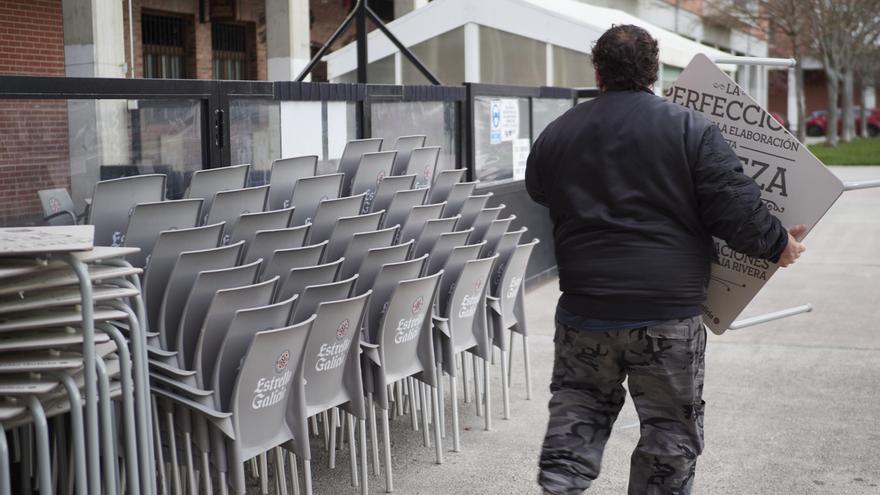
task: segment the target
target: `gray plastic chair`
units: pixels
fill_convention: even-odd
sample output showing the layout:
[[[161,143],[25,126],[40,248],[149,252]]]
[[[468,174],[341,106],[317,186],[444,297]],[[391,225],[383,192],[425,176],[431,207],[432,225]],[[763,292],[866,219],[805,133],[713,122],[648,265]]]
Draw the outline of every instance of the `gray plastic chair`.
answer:
[[[415,183],[416,175],[406,175],[402,176],[395,176],[385,177],[379,184],[377,188],[376,194],[371,203],[370,207],[370,211],[374,211],[387,210],[395,194],[399,191],[412,190]]]
[[[187,298],[191,291],[196,278],[201,271],[222,269],[235,266],[240,256],[244,241],[221,247],[190,251],[185,251],[180,253],[167,282],[158,317],[154,330],[159,332],[159,338],[163,349],[169,350],[177,341],[177,332]]]
[[[340,278],[348,278],[356,273],[368,251],[375,248],[388,247],[392,245],[399,227],[395,226],[385,229],[377,230],[370,232],[362,232],[354,234],[351,239],[342,256],[345,260],[340,270]]]
[[[307,319],[313,315],[317,310],[320,303],[327,301],[341,300],[350,297],[357,278],[357,274],[348,279],[324,284],[312,285],[307,286],[303,289],[296,302],[290,318],[290,324],[298,323]]]
[[[496,253],[496,252],[504,234],[508,231],[512,222],[516,219],[516,215],[512,215],[507,218],[494,220],[490,225],[486,232],[483,239],[486,243],[480,255],[481,258],[489,257]]]
[[[427,190],[423,189],[413,189],[411,190],[399,191],[395,193],[387,209],[383,222],[383,227],[390,227],[396,225],[402,225],[408,216],[411,209],[415,206],[424,204]]]
[[[142,288],[147,320],[151,328],[157,326],[159,310],[170,275],[180,253],[184,251],[205,249],[217,247],[224,224],[216,224],[199,227],[165,231],[160,233],[149,258],[144,272]]]
[[[309,243],[314,243],[329,239],[338,219],[344,217],[350,217],[358,215],[361,210],[365,195],[361,194],[356,196],[351,196],[321,201],[311,221],[311,225],[307,239]]]
[[[318,265],[321,261],[327,245],[327,241],[318,244],[294,248],[280,249],[271,254],[268,262],[264,262],[264,267],[260,275],[261,280],[265,280],[276,276],[280,277],[279,287],[283,285],[291,269],[309,267]]]
[[[462,229],[470,228],[474,223],[476,219],[483,209],[486,208],[486,204],[493,194],[491,193],[480,195],[474,195],[467,198],[462,206],[460,212],[461,218],[457,224],[457,228]]]
[[[202,203],[202,199],[189,199],[136,204],[134,208],[128,222],[123,246],[139,247],[140,251],[127,256],[126,260],[136,267],[143,268],[151,254],[161,231],[191,228],[197,226]]]
[[[295,295],[300,295],[307,286],[327,284],[336,281],[338,277],[339,269],[343,261],[341,258],[335,262],[306,267],[293,268],[288,272],[287,276],[282,278],[279,288],[275,296],[275,300],[282,300],[287,299]]]
[[[229,242],[233,243],[241,240],[245,241],[247,247],[251,244],[258,231],[273,230],[283,229],[288,227],[294,208],[277,209],[268,211],[242,214],[238,219],[237,223],[232,227]]]
[[[388,247],[375,248],[368,251],[359,267],[357,272],[359,276],[356,288],[356,294],[362,294],[373,288],[377,275],[384,265],[394,263],[398,263],[406,261],[412,248],[412,241],[396,245]]]
[[[429,147],[417,148],[413,150],[406,170],[406,174],[416,174],[416,181],[414,187],[418,189],[425,188],[430,188],[432,184],[439,155],[440,147]]]
[[[366,317],[365,334],[368,342],[377,344],[381,320],[385,312],[387,304],[400,281],[419,278],[427,261],[427,255],[420,258],[409,260],[388,262],[379,266],[368,288],[365,283],[360,287],[372,290],[372,294],[368,307],[368,312]]]
[[[471,196],[476,186],[477,182],[459,182],[453,185],[446,198],[447,206],[444,212],[444,216],[448,217],[460,214],[465,201]]]
[[[325,261],[332,261],[342,257],[348,246],[351,242],[355,234],[376,231],[385,212],[377,212],[347,217],[342,217],[338,219],[329,237],[329,242],[325,255]]]
[[[340,198],[344,174],[328,174],[302,178],[297,181],[294,187],[291,198],[290,205],[296,208],[292,216],[290,225],[300,225],[310,222],[314,216],[319,204],[324,200]]]
[[[439,203],[430,205],[417,205],[412,208],[404,221],[398,241],[399,242],[406,242],[410,240],[415,240],[420,234],[428,221],[440,219],[446,203]]]
[[[474,231],[471,237],[472,242],[477,242],[483,239],[492,222],[497,219],[501,212],[506,207],[502,203],[500,206],[491,208],[485,208],[475,217],[470,225],[462,226],[462,228],[473,227]]]
[[[484,246],[484,242],[475,244],[465,245],[453,248],[443,265],[443,275],[440,282],[440,292],[437,300],[439,313],[444,314],[448,313],[448,305],[450,301],[451,294],[459,277],[467,262],[473,259],[477,259],[481,250]]]
[[[350,191],[352,181],[363,156],[366,153],[372,153],[379,152],[383,141],[380,137],[347,141],[337,168],[337,172],[344,174],[343,187],[342,195],[348,195]]]
[[[305,242],[310,226],[307,224],[293,227],[271,230],[262,230],[256,232],[253,240],[247,248],[245,256],[245,262],[249,263],[257,259],[270,260],[274,252],[279,249],[287,249],[295,247],[301,247]]]
[[[239,165],[199,170],[193,173],[185,198],[199,198],[204,199],[202,218],[205,212],[210,211],[215,194],[220,191],[245,188],[250,168],[250,164]]]
[[[362,213],[370,212],[370,208],[377,191],[378,185],[384,178],[390,175],[394,159],[396,155],[396,151],[383,151],[385,152],[366,153],[363,155],[349,186],[348,193],[352,195],[365,194],[365,201],[362,209]]]
[[[392,175],[402,175],[406,174],[407,167],[409,163],[411,153],[413,149],[424,147],[427,136],[423,135],[411,135],[409,136],[400,136],[396,141],[393,149],[397,151],[397,155],[395,159],[392,171]]]
[[[166,175],[156,174],[150,174],[99,181],[95,185],[88,217],[88,223],[95,226],[95,245],[108,246],[122,246],[130,215],[134,206],[140,203],[159,202],[164,200]]]
[[[429,192],[429,201],[433,203],[441,202],[447,200],[454,185],[460,182],[464,176],[465,169],[452,169],[450,170],[442,170],[436,173]]]
[[[55,188],[51,189],[40,190],[37,192],[41,205],[44,222],[48,225],[56,226],[63,225],[76,225],[78,221],[73,201],[67,189],[63,188]]]
[[[510,416],[508,355],[512,349],[507,337],[519,323],[524,320],[524,313],[516,310],[517,304],[521,307],[524,295],[524,283],[528,262],[534,247],[540,242],[537,238],[529,243],[516,246],[512,252],[498,253],[499,260],[495,267],[487,303],[490,327],[489,332],[493,344],[501,350],[501,361],[503,404],[503,417],[508,420]],[[524,356],[527,397],[531,397],[531,374],[526,331],[522,331]]]
[[[243,214],[260,212],[264,210],[267,195],[269,189],[268,185],[255,187],[222,191],[216,193],[211,208],[204,214],[205,224],[211,224],[222,221],[226,223],[223,242],[228,243],[232,233],[239,219]]]
[[[416,241],[413,250],[413,257],[418,257],[424,254],[428,254],[439,239],[442,234],[454,232],[456,223],[460,217],[456,217],[432,219],[427,220],[421,230],[416,237]],[[462,245],[466,243],[467,239],[457,244]]]
[[[430,247],[428,264],[425,274],[432,274],[444,268],[451,254],[456,247],[467,245],[472,229],[444,233],[439,235],[435,243]],[[480,244],[480,248],[476,248],[475,257],[479,257],[479,250],[483,247]]]
[[[287,208],[291,206],[290,202],[295,184],[301,178],[316,176],[318,156],[313,155],[279,159],[272,161],[269,183],[270,187],[266,210],[275,210]]]
[[[262,260],[257,260],[252,263],[235,267],[201,271],[197,275],[185,302],[180,318],[177,333],[177,340],[173,348],[177,352],[179,366],[184,369],[192,369],[196,344],[210,304],[216,293],[220,290],[251,285],[255,282]]]

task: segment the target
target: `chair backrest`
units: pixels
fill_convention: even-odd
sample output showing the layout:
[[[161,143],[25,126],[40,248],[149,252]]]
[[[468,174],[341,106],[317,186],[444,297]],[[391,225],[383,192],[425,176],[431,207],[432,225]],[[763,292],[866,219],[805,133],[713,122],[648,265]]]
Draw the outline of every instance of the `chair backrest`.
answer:
[[[136,204],[129,219],[123,246],[131,246],[140,248],[140,252],[131,254],[126,257],[127,261],[136,267],[143,268],[155,245],[161,232],[168,230],[191,228],[197,226],[202,203],[202,199],[191,199],[187,200],[178,200]]]
[[[398,242],[405,242],[416,239],[424,228],[427,221],[440,219],[445,203],[439,203],[428,205],[418,205],[413,207],[404,221],[400,234],[398,238]]]
[[[272,163],[269,183],[270,187],[266,209],[275,210],[289,207],[294,187],[299,179],[316,175],[318,156],[313,155],[276,159]]]
[[[430,245],[429,258],[429,262],[425,274],[432,274],[444,268],[445,265],[454,248],[467,245],[472,229],[469,229],[461,231],[441,233],[431,247]]]
[[[309,267],[317,265],[321,262],[327,245],[327,241],[318,244],[293,248],[279,249],[272,253],[268,261],[264,263],[264,267],[260,275],[261,280],[265,280],[276,276],[280,276],[279,287],[283,286],[291,269]]]
[[[41,205],[43,216],[48,225],[75,225],[77,220],[74,203],[67,189],[63,188],[55,188],[53,189],[38,190],[38,195]],[[60,214],[63,212],[67,212],[67,214]]]
[[[168,230],[161,232],[148,259],[144,273],[142,288],[148,323],[152,329],[158,325],[157,319],[160,307],[168,280],[179,255],[182,251],[206,249],[217,246],[223,227],[223,223],[187,229]]]
[[[449,255],[443,267],[443,275],[440,282],[440,290],[437,300],[439,313],[443,316],[448,316],[448,310],[449,299],[461,272],[468,261],[478,258],[484,243],[456,246]]]
[[[424,189],[413,189],[411,190],[399,191],[395,193],[386,211],[382,226],[387,227],[398,225],[402,226],[411,209],[415,206],[423,204],[427,191]]]
[[[203,214],[211,209],[214,196],[217,192],[221,191],[245,188],[250,168],[250,164],[239,165],[198,170],[193,173],[190,183],[185,195],[186,198],[202,198],[205,202],[203,205]]]
[[[373,388],[379,393],[386,390],[386,385],[422,371],[429,377],[435,375],[436,363],[433,349],[431,311],[436,296],[440,274],[435,274],[421,278],[402,280],[398,282],[387,303],[387,307],[380,322],[377,338],[381,364],[379,371],[384,379]]]
[[[474,190],[477,183],[476,181],[472,182],[458,182],[453,185],[446,198],[447,206],[444,212],[444,216],[449,217],[461,213],[461,210],[466,200],[470,197]]]
[[[456,228],[465,229],[471,227],[480,213],[486,206],[486,204],[493,194],[491,193],[480,195],[474,195],[467,198],[464,203],[460,211],[461,218]]]
[[[314,216],[319,204],[325,200],[339,198],[341,193],[343,174],[328,174],[302,178],[296,182],[291,196],[290,205],[296,207],[289,224],[295,226],[310,222]]]
[[[377,231],[384,212],[377,212],[347,217],[342,217],[337,220],[336,225],[330,234],[329,241],[325,255],[325,261],[332,261],[343,256],[354,235],[358,233],[363,233]]]
[[[412,189],[416,179],[415,175],[405,175],[403,176],[395,176],[385,177],[379,184],[375,196],[370,205],[370,211],[374,211],[387,210],[396,192]]]
[[[306,386],[304,408],[308,416],[362,397],[362,383],[360,383],[360,358],[359,354],[360,326],[370,293],[367,293],[344,300],[320,303],[316,319],[309,336],[304,354],[305,363],[303,367]]]
[[[393,292],[401,280],[408,280],[418,278],[423,270],[428,255],[416,259],[386,263],[380,266],[373,281],[369,286],[365,284],[361,285],[362,291],[372,290],[372,295],[368,306],[369,310],[366,321],[367,339],[372,343],[378,343],[378,333],[382,316],[385,311],[386,306]]]
[[[286,421],[290,391],[296,377],[303,374],[303,352],[315,319],[311,318],[298,324],[276,329],[265,330],[255,333],[241,364],[232,393],[232,420],[241,459],[250,459],[293,438]]]
[[[289,321],[291,324],[303,321],[307,319],[316,312],[319,304],[325,301],[331,301],[344,299],[350,297],[357,278],[357,274],[347,279],[323,284],[311,285],[304,288],[298,298]]]
[[[356,293],[361,294],[371,289],[380,270],[385,264],[402,262],[407,260],[412,247],[413,241],[395,245],[388,247],[374,248],[369,250],[358,268],[357,273],[359,275],[358,282],[356,286]]]
[[[284,229],[288,227],[294,208],[288,208],[260,212],[242,214],[231,230],[229,242],[233,243],[240,240],[245,241],[247,247],[251,244],[258,231],[273,230]]]
[[[258,260],[252,263],[235,267],[201,271],[197,275],[187,298],[181,315],[177,333],[177,340],[171,349],[178,352],[178,364],[185,369],[192,369],[195,350],[199,335],[199,331],[204,323],[209,306],[216,293],[220,290],[251,285],[256,281],[256,277],[262,261]]]
[[[162,174],[147,174],[100,181],[95,184],[91,205],[89,211],[88,223],[94,225],[94,239],[95,245],[104,246],[122,246],[130,215],[135,205],[142,203],[164,201],[166,176]]]
[[[200,271],[227,268],[235,266],[240,256],[243,240],[235,244],[195,251],[185,251],[180,253],[169,278],[159,312],[158,325],[152,328],[160,333],[160,341],[165,349],[169,349],[176,343],[179,324],[187,298]]]
[[[289,271],[286,277],[282,279],[275,297],[276,300],[281,300],[289,298],[295,295],[301,295],[304,289],[309,286],[327,284],[337,280],[339,271],[343,260],[341,259],[334,262],[313,266],[293,268]]]
[[[519,244],[521,238],[528,230],[525,226],[520,229],[515,231],[505,232],[498,243],[495,251],[499,256],[492,280],[493,281],[492,292],[494,294],[495,283],[497,282],[496,277],[500,277],[500,271],[505,265],[513,252]]]
[[[449,325],[453,338],[453,353],[475,347],[479,349],[478,355],[486,360],[489,356],[490,344],[488,330],[484,324],[474,324],[480,320],[485,321],[485,297],[489,280],[490,272],[496,260],[494,256],[489,258],[468,260],[460,272],[448,298],[447,312],[443,314],[449,318]]]
[[[406,174],[407,169],[410,159],[410,155],[413,149],[419,148],[424,146],[426,139],[426,135],[411,135],[409,136],[401,136],[397,139],[393,149],[397,151],[393,166],[391,175],[402,175]]]
[[[226,222],[223,243],[228,243],[232,232],[241,216],[248,213],[263,212],[269,186],[264,185],[256,187],[221,191],[216,193],[210,210],[204,216],[206,225],[222,221]]]
[[[354,175],[348,188],[348,194],[355,195],[365,193],[365,199],[362,210],[362,214],[370,211],[370,207],[375,196],[379,183],[387,176],[391,175],[391,171],[396,151],[382,151],[384,152],[365,153],[362,157]]]
[[[196,379],[199,386],[206,389],[211,386],[215,367],[220,348],[231,321],[237,310],[264,306],[270,304],[278,279],[276,278],[267,281],[245,286],[223,289],[216,291],[207,309],[203,324],[200,329],[193,358],[193,370],[197,372]]]
[[[414,187],[418,189],[431,187],[435,172],[437,162],[439,157],[440,147],[425,147],[412,150],[411,156],[407,168],[407,174],[416,174],[416,179]]]
[[[446,201],[454,185],[460,181],[464,175],[465,169],[451,169],[449,170],[442,170],[436,173],[430,189],[428,201],[433,203]]]
[[[338,219],[344,217],[350,217],[358,215],[361,210],[365,195],[361,194],[356,196],[351,196],[321,201],[311,222],[312,224],[309,231],[308,242],[314,243],[329,239]]]
[[[274,252],[279,249],[287,249],[295,247],[301,247],[305,242],[310,226],[309,224],[293,227],[271,230],[261,230],[256,232],[253,240],[246,249],[245,262],[248,263],[260,258],[267,262],[271,259]]]
[[[442,234],[454,232],[456,223],[460,217],[456,217],[431,219],[427,220],[421,230],[417,235],[412,255],[416,257],[429,253]],[[466,243],[466,239],[458,244],[456,245],[462,245]]]
[[[496,253],[500,242],[504,233],[508,231],[512,221],[516,219],[516,215],[512,215],[507,218],[494,220],[490,225],[486,232],[483,239],[486,243],[479,257],[489,257]]]
[[[292,309],[295,298],[263,306],[237,310],[234,314],[227,329],[217,356],[217,366],[213,367],[212,388],[219,403],[221,410],[226,411],[230,408],[230,401],[236,378],[247,349],[257,332],[265,330],[281,328],[286,326]]]
[[[471,242],[477,242],[483,239],[491,223],[496,220],[506,205],[499,205],[501,206],[490,208],[485,208],[474,217],[471,225],[463,225],[458,228],[464,228],[473,227],[474,231],[471,237]]]
[[[362,157],[366,153],[379,152],[383,141],[381,138],[367,138],[369,139],[352,140],[347,142],[344,149],[337,168],[337,172],[344,174],[343,187],[343,195],[348,194],[350,189],[351,183]]]
[[[355,274],[360,267],[363,260],[369,250],[376,248],[387,247],[391,246],[398,230],[397,225],[386,229],[382,229],[369,232],[362,232],[354,234],[351,239],[342,256],[345,260],[340,270],[340,278],[346,279]]]
[[[516,316],[514,312],[515,305],[524,281],[529,260],[534,248],[540,241],[536,238],[530,242],[516,246],[503,263],[496,263],[497,267],[494,271],[493,282],[491,289],[492,294],[500,300],[502,328],[496,330],[504,331],[516,322]]]

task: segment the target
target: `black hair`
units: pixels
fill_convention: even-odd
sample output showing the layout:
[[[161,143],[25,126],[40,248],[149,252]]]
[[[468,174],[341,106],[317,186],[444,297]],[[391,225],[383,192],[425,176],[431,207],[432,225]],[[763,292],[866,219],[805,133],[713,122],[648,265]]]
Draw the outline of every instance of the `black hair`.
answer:
[[[659,51],[657,41],[644,29],[634,25],[615,25],[604,33],[592,47],[592,63],[598,73],[602,87],[606,90],[639,90],[651,87],[657,79],[659,67]]]

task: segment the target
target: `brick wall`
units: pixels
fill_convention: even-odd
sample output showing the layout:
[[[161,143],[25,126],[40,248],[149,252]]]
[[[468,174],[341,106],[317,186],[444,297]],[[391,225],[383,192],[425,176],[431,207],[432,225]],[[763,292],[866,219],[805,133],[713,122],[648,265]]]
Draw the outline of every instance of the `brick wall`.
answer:
[[[68,117],[66,101],[52,100],[0,100],[0,226],[19,225],[40,220],[40,207],[36,191],[42,189],[69,186]],[[24,75],[63,76],[65,72],[61,0],[0,0],[0,75]]]

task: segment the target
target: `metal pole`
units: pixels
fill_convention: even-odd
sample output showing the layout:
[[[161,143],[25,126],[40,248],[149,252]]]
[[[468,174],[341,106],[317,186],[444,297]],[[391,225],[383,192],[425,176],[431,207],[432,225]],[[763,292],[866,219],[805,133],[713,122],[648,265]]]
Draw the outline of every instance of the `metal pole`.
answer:
[[[368,66],[367,28],[367,0],[359,0],[355,8],[356,12],[356,32],[357,54],[357,82],[361,84],[368,84],[368,74],[367,70]]]
[[[296,82],[302,82],[329,49],[348,28],[351,24],[355,17],[357,11],[355,8],[346,18],[342,23],[310,61],[307,65],[295,79]]]
[[[860,181],[846,182],[844,185],[844,190],[847,191],[858,190],[863,189],[876,188],[880,187],[880,180],[868,180],[866,181]]]
[[[712,60],[717,64],[746,65],[752,65],[770,67],[782,67],[786,68],[796,66],[796,61],[792,58],[781,58],[734,56],[729,57],[719,57]]]
[[[736,330],[755,325],[764,323],[796,315],[811,312],[813,308],[811,304],[807,304],[783,310],[740,320],[733,322],[729,327],[730,330]]]
[[[401,42],[393,34],[382,21],[371,9],[367,8],[367,13],[372,21],[398,49],[433,85],[442,85],[441,81]]]

